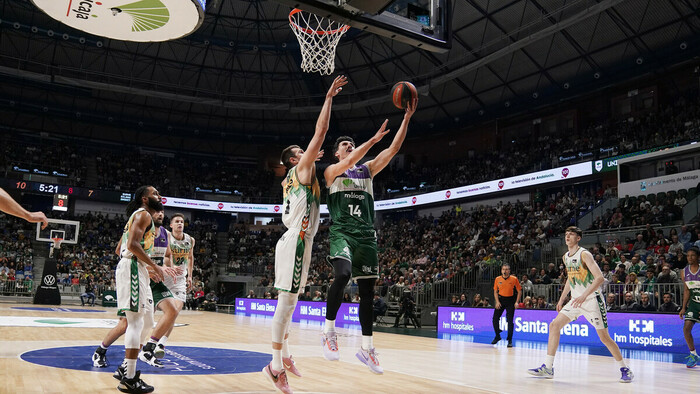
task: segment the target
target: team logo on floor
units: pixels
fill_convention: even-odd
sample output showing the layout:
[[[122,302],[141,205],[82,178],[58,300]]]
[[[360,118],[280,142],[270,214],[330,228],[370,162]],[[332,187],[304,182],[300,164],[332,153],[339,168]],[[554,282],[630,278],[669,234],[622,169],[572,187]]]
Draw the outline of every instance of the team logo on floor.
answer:
[[[258,372],[270,362],[271,355],[264,353],[227,349],[196,347],[168,346],[164,357],[161,361],[165,368],[156,368],[139,361],[137,367],[145,375],[191,375],[214,374],[226,374]],[[110,347],[107,352],[108,368],[93,368],[92,355],[98,345],[92,346],[63,347],[33,350],[22,354],[21,359],[28,362],[44,366],[84,371],[113,373],[125,357],[124,346],[116,345]]]

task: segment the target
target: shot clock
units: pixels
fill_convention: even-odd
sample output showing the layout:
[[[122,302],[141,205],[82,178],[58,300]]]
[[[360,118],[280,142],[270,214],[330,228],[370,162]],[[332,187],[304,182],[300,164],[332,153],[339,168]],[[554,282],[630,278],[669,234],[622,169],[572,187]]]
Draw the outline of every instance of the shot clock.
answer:
[[[55,211],[64,211],[64,212],[68,210],[68,195],[64,194],[54,194],[53,203],[53,208],[51,208]]]

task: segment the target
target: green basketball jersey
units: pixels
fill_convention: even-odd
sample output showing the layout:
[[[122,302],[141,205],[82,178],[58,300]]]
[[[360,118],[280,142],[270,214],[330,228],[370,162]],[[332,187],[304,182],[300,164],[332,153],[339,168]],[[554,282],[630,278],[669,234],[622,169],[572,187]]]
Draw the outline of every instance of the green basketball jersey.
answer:
[[[360,165],[352,168],[335,178],[329,189],[328,208],[333,222],[331,230],[353,233],[362,232],[371,232],[374,236],[374,217],[375,219],[372,179],[370,171],[366,165]]]

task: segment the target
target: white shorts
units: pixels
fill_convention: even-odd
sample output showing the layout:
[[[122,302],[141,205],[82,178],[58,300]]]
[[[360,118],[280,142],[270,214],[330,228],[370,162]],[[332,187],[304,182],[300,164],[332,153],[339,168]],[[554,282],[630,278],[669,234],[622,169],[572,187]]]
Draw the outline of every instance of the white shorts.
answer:
[[[279,240],[276,246],[275,255],[275,283],[274,285],[276,289],[293,293],[297,293],[305,288],[311,259],[313,236],[306,235],[303,242],[298,245],[299,235],[300,229],[288,229]]]
[[[576,320],[579,316],[583,315],[596,330],[604,329],[608,329],[607,318],[607,313],[605,301],[599,292],[595,292],[585,300],[580,307],[574,308],[571,306],[573,298],[563,307],[560,313],[565,315],[572,321]]]
[[[173,282],[171,278],[166,276],[166,278],[164,281],[175,299],[180,301],[184,304],[186,301],[186,297],[187,293],[186,288],[187,287],[185,278],[177,278],[177,281]]]
[[[134,259],[121,259],[117,266],[115,277],[116,281],[117,305],[119,314],[128,311],[139,313],[153,313],[154,305],[149,276],[145,264],[139,263]]]

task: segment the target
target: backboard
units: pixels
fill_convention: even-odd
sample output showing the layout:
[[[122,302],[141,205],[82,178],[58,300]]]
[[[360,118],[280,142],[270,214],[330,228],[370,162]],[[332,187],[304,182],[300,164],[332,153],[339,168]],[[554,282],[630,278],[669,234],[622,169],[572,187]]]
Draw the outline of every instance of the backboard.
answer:
[[[55,219],[48,219],[48,225],[45,229],[41,230],[41,223],[37,223],[36,241],[53,243],[53,238],[61,238],[64,240],[60,243],[67,244],[77,244],[80,227],[80,222],[78,221]]]
[[[293,8],[299,8],[323,17],[329,18],[357,29],[367,31],[418,47],[433,52],[446,52],[451,47],[449,23],[451,19],[450,10],[450,0],[275,0]]]

